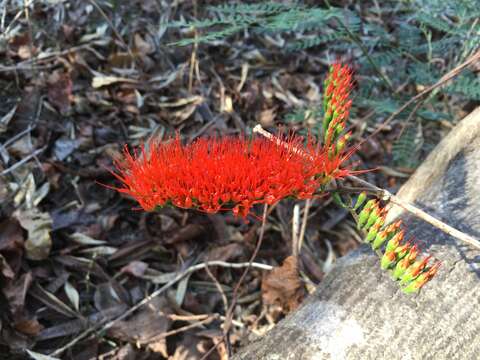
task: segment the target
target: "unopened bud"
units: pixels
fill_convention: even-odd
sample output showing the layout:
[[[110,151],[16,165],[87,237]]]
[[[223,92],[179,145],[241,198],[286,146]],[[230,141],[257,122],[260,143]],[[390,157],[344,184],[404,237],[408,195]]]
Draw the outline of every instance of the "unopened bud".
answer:
[[[374,208],[370,214],[370,215],[364,228],[367,230],[375,223],[377,222],[377,221],[381,215],[381,210],[378,206]]]
[[[389,268],[394,264],[396,260],[396,256],[395,252],[385,252],[381,259],[381,268],[385,270]]]
[[[366,192],[361,192],[359,195],[353,208],[353,210],[357,210],[360,206],[362,206],[366,199],[367,199],[367,195]]]
[[[394,280],[397,280],[401,278],[405,273],[407,269],[411,264],[411,262],[407,259],[409,258],[404,258],[397,263],[393,271],[392,276]]]
[[[372,245],[372,248],[375,250],[379,249],[385,242],[387,238],[387,234],[385,231],[381,231],[383,232],[378,233],[375,238]]]
[[[367,235],[365,238],[364,242],[369,243],[373,241],[377,235],[378,231],[379,232],[382,225],[381,222],[378,222],[372,226],[368,231]]]
[[[441,264],[442,263],[438,262],[431,267],[427,270],[421,273],[417,278],[410,282],[407,286],[402,289],[403,292],[409,294],[417,291],[433,278],[437,272]]]
[[[388,242],[386,247],[386,251],[394,251],[397,249],[404,237],[404,232],[402,229],[401,231],[395,234]]]
[[[413,264],[410,266],[408,268],[401,278],[400,284],[404,285],[408,284],[418,276],[425,268],[430,258],[431,257],[427,257],[420,261],[417,261]]]
[[[371,201],[370,199],[360,213],[358,219],[358,221],[357,225],[358,229],[362,229],[368,220],[368,219],[370,215],[377,203],[377,200],[373,199]]]

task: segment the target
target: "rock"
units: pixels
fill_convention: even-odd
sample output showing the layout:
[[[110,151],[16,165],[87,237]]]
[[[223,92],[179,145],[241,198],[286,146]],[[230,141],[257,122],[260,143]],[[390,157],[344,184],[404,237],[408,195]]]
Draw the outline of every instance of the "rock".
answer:
[[[389,214],[391,218],[401,217],[408,226],[407,232],[421,242],[424,250],[442,261],[442,265],[436,277],[417,294],[405,296],[385,272],[380,269],[378,258],[367,246],[363,246],[338,261],[337,265],[322,282],[314,295],[310,296],[300,308],[281,322],[265,337],[250,344],[236,355],[235,359],[303,359],[480,359],[480,251],[462,243],[428,224],[403,212],[401,208],[394,208]],[[399,192],[399,197],[412,203],[452,226],[479,239],[480,235],[480,107],[458,124],[444,140],[440,143]]]

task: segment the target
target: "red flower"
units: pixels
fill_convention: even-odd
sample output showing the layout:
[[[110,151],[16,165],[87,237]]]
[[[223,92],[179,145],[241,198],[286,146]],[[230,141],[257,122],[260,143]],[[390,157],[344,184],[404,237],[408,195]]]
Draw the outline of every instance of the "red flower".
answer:
[[[304,147],[302,138],[291,136],[285,141],[273,141],[262,138],[251,139],[226,137],[220,138],[201,139],[183,146],[178,136],[167,143],[152,142],[133,155],[125,148],[124,160],[116,163],[118,173],[114,175],[123,183],[123,187],[115,189],[120,192],[128,194],[137,200],[143,209],[150,211],[169,204],[183,208],[191,208],[211,213],[223,210],[232,209],[235,215],[246,216],[254,204],[272,204],[286,197],[311,198],[320,186],[335,178],[340,178],[349,174],[348,169],[341,169],[342,162],[349,157],[342,154],[329,158],[324,150],[310,138]]]

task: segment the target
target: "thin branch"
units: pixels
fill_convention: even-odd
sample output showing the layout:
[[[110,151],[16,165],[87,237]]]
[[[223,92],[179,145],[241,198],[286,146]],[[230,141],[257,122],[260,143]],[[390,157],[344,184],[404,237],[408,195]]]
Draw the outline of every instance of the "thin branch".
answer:
[[[293,211],[292,222],[292,255],[297,258],[300,251],[299,237],[300,227],[300,206],[299,204],[295,204]]]
[[[123,38],[117,30],[113,23],[107,15],[96,1],[97,0],[89,0],[89,1],[97,10],[105,20],[113,32],[114,34],[120,42],[126,49],[134,64],[138,63],[137,62],[137,58]]]
[[[21,160],[17,162],[10,167],[0,172],[0,177],[6,175],[11,172],[15,170],[19,167],[23,165],[33,158],[34,158],[41,153],[46,149],[46,146],[39,149],[38,149]]]
[[[480,60],[480,50],[471,56],[464,62],[448,72],[444,75],[434,84],[426,88],[422,91],[413,97],[405,103],[398,109],[387,118],[370,136],[373,136],[386,127],[393,119],[407,108],[413,103],[432,91],[437,88],[442,86],[462,72],[466,68],[475,62]]]
[[[300,253],[303,243],[305,235],[308,219],[309,212],[311,205],[312,201],[311,199],[307,199],[305,203],[304,211],[301,228],[299,238],[298,247],[299,245],[298,252],[299,253]]]

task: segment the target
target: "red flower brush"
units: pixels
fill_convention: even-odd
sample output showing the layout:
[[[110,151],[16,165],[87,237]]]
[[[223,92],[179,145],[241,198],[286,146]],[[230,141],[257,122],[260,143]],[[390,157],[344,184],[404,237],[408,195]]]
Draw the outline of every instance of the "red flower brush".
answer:
[[[178,136],[167,143],[151,142],[148,146],[133,156],[126,148],[124,160],[116,163],[118,173],[114,175],[124,184],[116,190],[134,197],[145,210],[150,211],[169,204],[183,208],[190,208],[212,213],[222,210],[232,209],[235,215],[246,216],[254,204],[272,204],[286,197],[311,198],[320,187],[334,178],[341,178],[349,174],[348,169],[340,169],[343,157],[338,155],[331,159],[310,137],[306,146],[302,145],[303,138],[292,136],[280,143],[261,138],[248,139],[227,137],[219,138],[201,139],[183,146]]]
[[[142,147],[140,152],[133,155],[126,149],[124,160],[116,163],[118,173],[114,175],[123,183],[123,187],[115,189],[134,197],[144,209],[150,211],[169,204],[183,208],[190,208],[211,213],[231,209],[235,215],[245,217],[254,204],[272,204],[288,196],[304,199],[313,197],[320,188],[334,179],[343,178],[352,172],[347,168],[342,167],[355,150],[343,151],[350,134],[343,134],[351,102],[348,98],[351,88],[351,72],[348,67],[336,64],[331,67],[329,75],[325,83],[325,95],[324,144],[320,147],[310,136],[305,146],[301,137],[290,136],[285,141],[268,134],[268,139],[258,138],[251,139],[226,137],[227,138],[201,139],[183,146],[178,137],[166,143],[151,142],[147,148]]]

